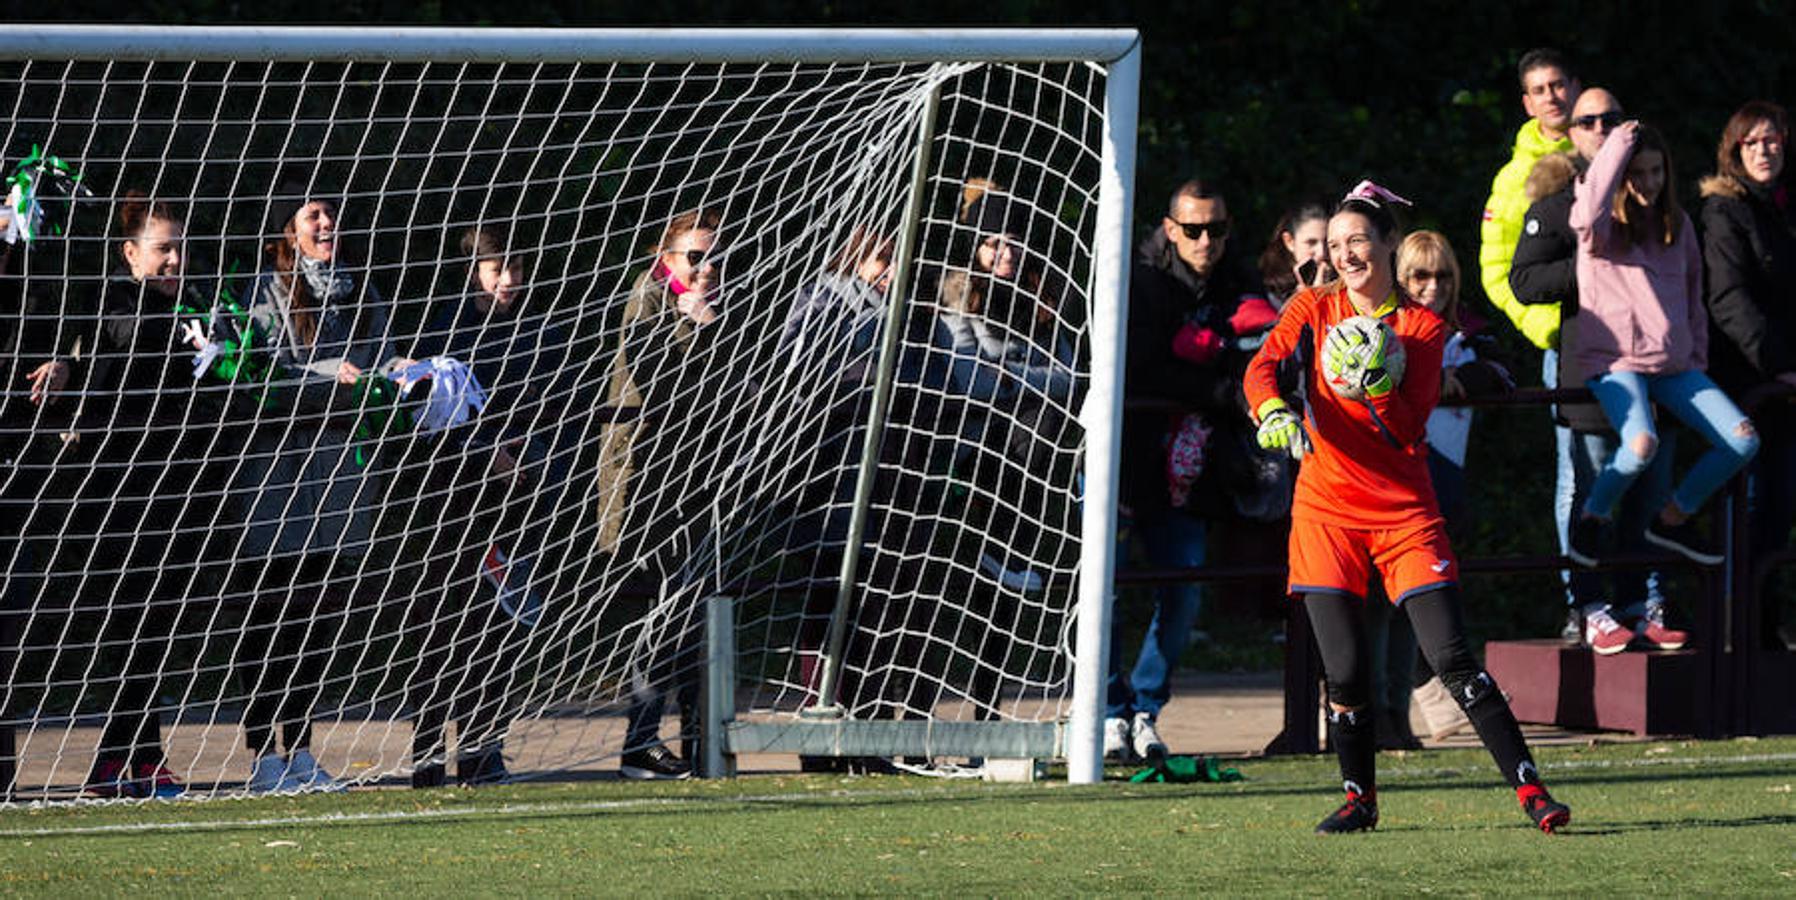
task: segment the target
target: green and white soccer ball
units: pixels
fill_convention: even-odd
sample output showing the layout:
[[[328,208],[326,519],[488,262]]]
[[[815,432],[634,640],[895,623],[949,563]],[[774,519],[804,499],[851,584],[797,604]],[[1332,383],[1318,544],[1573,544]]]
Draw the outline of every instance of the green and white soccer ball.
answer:
[[[1364,378],[1354,376],[1363,375],[1364,370],[1358,367],[1338,365],[1337,354],[1356,352],[1354,348],[1363,347],[1375,340],[1382,340],[1385,350],[1383,369],[1389,374],[1394,389],[1401,384],[1406,369],[1406,357],[1403,345],[1390,325],[1380,318],[1360,315],[1348,318],[1336,324],[1322,342],[1322,364],[1324,377],[1331,389],[1341,398],[1357,401],[1365,398]]]

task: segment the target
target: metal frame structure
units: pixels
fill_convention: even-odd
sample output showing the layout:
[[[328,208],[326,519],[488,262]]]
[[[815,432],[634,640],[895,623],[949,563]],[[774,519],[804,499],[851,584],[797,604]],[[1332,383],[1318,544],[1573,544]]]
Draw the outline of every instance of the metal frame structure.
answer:
[[[1094,247],[1091,384],[1082,417],[1087,439],[1072,701],[1068,723],[1004,723],[850,722],[831,709],[839,678],[844,619],[840,612],[852,589],[856,561],[850,552],[830,634],[830,664],[818,719],[778,725],[735,724],[731,602],[726,597],[710,600],[704,770],[724,775],[734,752],[811,749],[849,753],[900,737],[938,753],[1004,756],[1066,756],[1071,782],[1094,782],[1102,778],[1101,723],[1113,591],[1118,459],[1141,42],[1134,29],[829,29],[825,28],[636,30],[519,28],[169,27],[134,25],[15,25],[0,30],[0,59],[338,62],[343,61],[572,63],[885,62],[1083,62],[1105,68],[1106,78],[1101,180]],[[914,249],[935,105],[934,95],[918,109],[918,143],[903,238]],[[859,535],[871,495],[871,464],[862,459],[853,514]],[[900,250],[896,273],[897,295],[914,289],[908,272],[915,250]],[[900,329],[888,326],[883,364],[889,367]],[[891,373],[881,371],[878,397],[889,398]],[[0,760],[0,783],[10,784],[9,759]],[[903,295],[892,302],[893,316],[902,315]],[[877,423],[867,446],[877,448]]]

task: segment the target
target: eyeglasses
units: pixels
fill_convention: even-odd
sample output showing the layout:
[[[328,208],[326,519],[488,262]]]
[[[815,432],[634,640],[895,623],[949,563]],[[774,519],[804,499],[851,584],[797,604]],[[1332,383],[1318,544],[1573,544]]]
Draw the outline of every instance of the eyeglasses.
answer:
[[[1574,117],[1570,123],[1575,127],[1587,130],[1594,129],[1599,122],[1605,130],[1615,129],[1623,120],[1623,113],[1619,111],[1609,111],[1604,113],[1586,115]]]
[[[1205,234],[1209,234],[1212,240],[1223,240],[1228,236],[1230,223],[1226,218],[1199,223],[1193,223],[1175,222],[1182,232],[1186,239],[1195,241]]]
[[[1415,269],[1409,275],[1409,280],[1420,282],[1430,281],[1447,282],[1452,281],[1454,277],[1452,271],[1443,269],[1437,270]]]
[[[695,270],[701,268],[705,262],[709,251],[700,249],[690,249],[684,254],[689,266]]]

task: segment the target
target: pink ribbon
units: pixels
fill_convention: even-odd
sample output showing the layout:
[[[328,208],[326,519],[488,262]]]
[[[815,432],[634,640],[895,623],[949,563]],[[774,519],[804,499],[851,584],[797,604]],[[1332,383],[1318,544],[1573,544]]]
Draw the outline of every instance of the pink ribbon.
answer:
[[[1360,200],[1368,202],[1375,206],[1382,205],[1380,201],[1391,202],[1413,207],[1410,201],[1379,185],[1367,179],[1361,181],[1343,197],[1343,202],[1350,200]]]

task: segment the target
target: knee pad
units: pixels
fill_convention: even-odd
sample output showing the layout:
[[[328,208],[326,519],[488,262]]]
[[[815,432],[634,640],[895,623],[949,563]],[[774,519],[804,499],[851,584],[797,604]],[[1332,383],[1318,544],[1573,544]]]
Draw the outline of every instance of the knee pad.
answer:
[[[1493,679],[1482,669],[1468,675],[1456,674],[1442,676],[1442,681],[1461,708],[1467,712],[1491,698],[1501,696]]]

